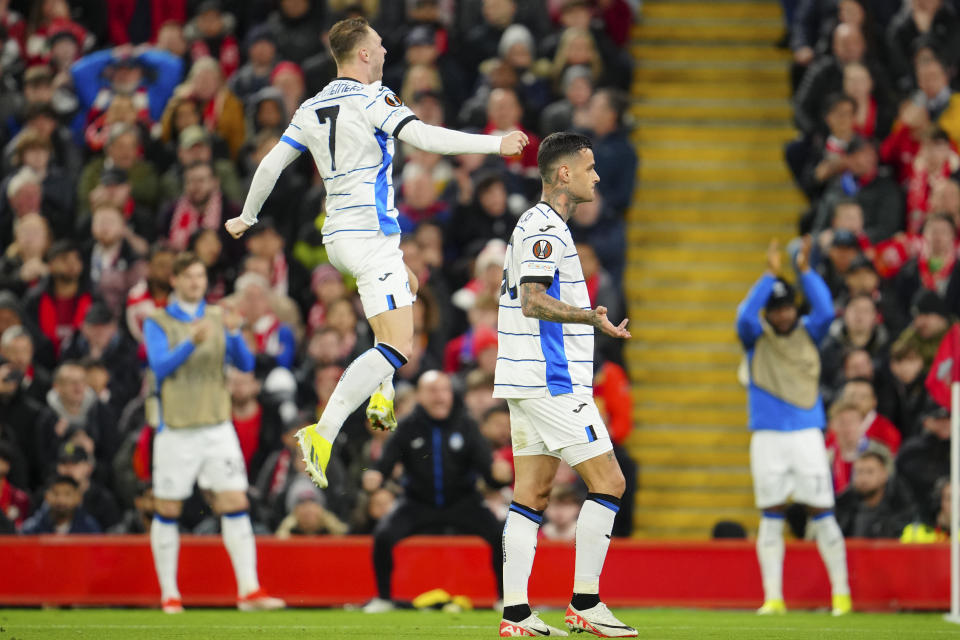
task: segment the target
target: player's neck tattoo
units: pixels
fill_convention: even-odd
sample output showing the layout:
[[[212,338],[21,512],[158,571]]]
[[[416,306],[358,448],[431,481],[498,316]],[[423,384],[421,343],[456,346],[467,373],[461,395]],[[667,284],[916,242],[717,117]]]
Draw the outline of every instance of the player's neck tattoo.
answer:
[[[558,185],[555,187],[545,182],[543,188],[542,200],[548,204],[567,222],[573,214],[579,202],[569,191],[567,187],[563,185]]]

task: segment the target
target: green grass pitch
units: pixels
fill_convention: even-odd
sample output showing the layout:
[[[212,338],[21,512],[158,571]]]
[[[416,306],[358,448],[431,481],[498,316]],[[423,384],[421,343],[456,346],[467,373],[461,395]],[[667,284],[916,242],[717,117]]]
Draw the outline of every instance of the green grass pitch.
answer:
[[[223,609],[188,610],[184,615],[168,616],[154,610],[107,610],[103,609],[49,610],[0,609],[0,640],[68,639],[73,640],[149,640],[226,638],[231,640],[258,639],[319,639],[334,638],[386,640],[394,638],[420,638],[469,640],[496,638],[499,615],[491,611],[476,611],[454,614],[435,612],[400,611],[377,615],[331,609],[294,609],[281,612],[247,613]],[[640,629],[640,637],[660,640],[755,639],[810,639],[833,638],[870,640],[960,638],[960,627],[945,622],[940,614],[854,614],[836,619],[825,613],[794,612],[782,617],[761,617],[744,612],[660,609],[618,610],[620,618]],[[562,611],[542,611],[544,621],[562,627]]]

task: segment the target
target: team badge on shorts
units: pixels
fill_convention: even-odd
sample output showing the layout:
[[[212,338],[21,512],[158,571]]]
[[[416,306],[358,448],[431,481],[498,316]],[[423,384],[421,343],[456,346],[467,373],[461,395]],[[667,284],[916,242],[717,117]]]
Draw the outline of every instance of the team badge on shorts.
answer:
[[[396,94],[392,93],[387,93],[384,98],[385,102],[392,107],[399,107],[403,105],[402,101]]]
[[[552,245],[547,240],[541,240],[534,243],[532,250],[535,257],[542,260],[549,258],[552,253]]]

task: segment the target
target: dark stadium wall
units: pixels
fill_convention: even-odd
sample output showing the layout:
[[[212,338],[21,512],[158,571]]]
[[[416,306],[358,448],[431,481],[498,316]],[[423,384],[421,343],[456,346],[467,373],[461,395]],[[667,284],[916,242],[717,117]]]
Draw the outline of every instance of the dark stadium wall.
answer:
[[[75,536],[0,537],[0,605],[106,605],[157,606],[160,598],[147,536]],[[744,541],[679,543],[614,540],[607,558],[601,587],[604,600],[612,606],[672,606],[751,609],[763,600],[754,544]],[[325,606],[363,603],[375,595],[370,538],[359,536],[339,538],[258,539],[258,564],[263,586],[293,606]],[[949,605],[949,544],[905,545],[892,541],[849,540],[848,553],[853,600],[857,610],[946,609]],[[489,548],[477,537],[414,537],[397,546],[394,591],[396,598],[408,600],[434,587],[470,597],[477,606],[490,606],[497,594],[489,565]],[[227,554],[217,537],[186,536],[182,541],[179,575],[185,606],[229,606],[235,604],[236,590]],[[788,608],[826,608],[830,596],[827,578],[814,543],[788,544],[783,585]],[[540,541],[530,588],[531,603],[561,607],[569,601],[574,563],[573,544]]]

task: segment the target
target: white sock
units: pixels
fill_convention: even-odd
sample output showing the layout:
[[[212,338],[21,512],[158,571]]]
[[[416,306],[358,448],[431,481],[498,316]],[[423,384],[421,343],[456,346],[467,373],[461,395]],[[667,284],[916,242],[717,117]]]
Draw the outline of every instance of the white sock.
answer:
[[[316,430],[327,441],[333,443],[347,417],[375,392],[379,385],[407,361],[395,349],[384,343],[378,343],[375,347],[368,350],[355,359],[344,372],[321,415]]]
[[[577,521],[576,534],[575,572],[573,590],[573,594],[599,594],[599,579],[608,549],[615,517],[620,508],[620,499],[604,494],[589,493],[584,502]]]
[[[150,528],[150,542],[156,571],[161,590],[161,599],[181,598],[177,583],[178,558],[180,541],[177,520],[165,518],[159,515],[155,515]]]
[[[224,514],[221,518],[221,525],[223,541],[230,557],[235,572],[239,595],[244,596],[259,589],[256,565],[256,547],[251,522],[247,511]]]
[[[765,601],[783,599],[782,588],[783,564],[785,548],[783,533],[785,519],[782,514],[770,514],[764,513],[760,521],[757,539],[757,553],[761,572]]]
[[[514,502],[510,506],[503,530],[503,572],[504,590],[503,601],[505,607],[528,604],[527,590],[537,545],[537,535],[543,519],[543,512],[532,509]]]
[[[815,516],[811,520],[814,530],[817,546],[827,570],[831,585],[833,595],[849,595],[848,572],[843,534],[832,511]]]

